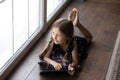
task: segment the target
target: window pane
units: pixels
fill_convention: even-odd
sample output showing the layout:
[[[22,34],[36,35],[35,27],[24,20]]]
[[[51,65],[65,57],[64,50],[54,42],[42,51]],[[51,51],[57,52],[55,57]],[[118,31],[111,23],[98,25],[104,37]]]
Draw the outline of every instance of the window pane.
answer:
[[[39,17],[40,19],[39,14],[39,0],[29,0],[29,35],[30,37],[39,26]]]
[[[13,12],[14,18],[14,53],[22,46],[20,45],[24,45],[23,44],[28,38],[28,0],[12,0],[15,2],[13,3],[14,11],[13,9],[14,14]]]
[[[48,18],[55,9],[56,8],[63,2],[61,1],[65,1],[63,0],[47,0],[47,16]]]
[[[4,2],[0,4],[0,68],[2,68],[2,67],[10,58],[13,54],[12,45],[13,44],[12,41],[12,0],[8,0],[4,1]]]

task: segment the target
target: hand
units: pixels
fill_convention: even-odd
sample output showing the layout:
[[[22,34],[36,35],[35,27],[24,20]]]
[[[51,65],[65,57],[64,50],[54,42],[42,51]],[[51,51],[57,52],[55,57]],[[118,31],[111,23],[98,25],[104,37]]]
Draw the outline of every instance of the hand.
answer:
[[[75,70],[73,66],[71,65],[73,64],[69,64],[68,68],[68,72],[72,77],[75,73]]]
[[[52,64],[56,71],[57,70],[61,70],[62,69],[62,65],[59,63],[54,61]]]
[[[68,69],[70,71],[74,71],[74,66],[73,68],[72,64],[69,64]]]

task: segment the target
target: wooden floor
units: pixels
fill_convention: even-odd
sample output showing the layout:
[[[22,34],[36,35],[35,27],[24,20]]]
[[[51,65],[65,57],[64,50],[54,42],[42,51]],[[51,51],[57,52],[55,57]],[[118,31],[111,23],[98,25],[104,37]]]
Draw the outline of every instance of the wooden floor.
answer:
[[[67,17],[69,11],[74,7],[78,8],[79,12],[80,22],[92,33],[93,37],[93,41],[88,51],[89,54],[87,59],[84,63],[83,67],[80,73],[78,73],[73,77],[72,77],[67,74],[52,74],[40,75],[39,72],[39,65],[37,64],[39,60],[38,55],[47,43],[48,43],[49,39],[50,38],[48,33],[51,31],[48,31],[36,44],[28,53],[23,59],[17,66],[13,71],[8,77],[6,80],[104,80],[105,75],[106,77],[106,72],[109,64],[110,58],[114,48],[114,46],[118,32],[119,29],[120,31],[120,0],[86,0],[86,2],[84,3],[76,2],[72,2],[64,11],[60,16],[61,17]]]

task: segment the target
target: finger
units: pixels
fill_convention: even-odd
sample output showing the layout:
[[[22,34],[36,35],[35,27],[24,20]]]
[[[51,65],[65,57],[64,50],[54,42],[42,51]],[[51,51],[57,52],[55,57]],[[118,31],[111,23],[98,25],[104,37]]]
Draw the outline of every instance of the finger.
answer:
[[[60,69],[63,67],[61,66],[63,65],[59,64]]]
[[[57,66],[56,65],[55,70],[60,70],[59,66]]]
[[[54,66],[55,70],[58,70],[58,65],[56,65]]]
[[[75,68],[71,67],[71,71],[74,71],[74,69]]]
[[[70,65],[68,67],[70,71],[74,71],[74,66],[73,68],[72,64],[68,64]]]
[[[61,70],[62,67],[61,64],[59,64],[54,68],[57,70]]]
[[[57,67],[55,67],[55,70],[57,70]]]
[[[68,70],[71,70],[70,64],[68,67]]]
[[[59,66],[58,65],[57,70],[61,70],[61,67]]]

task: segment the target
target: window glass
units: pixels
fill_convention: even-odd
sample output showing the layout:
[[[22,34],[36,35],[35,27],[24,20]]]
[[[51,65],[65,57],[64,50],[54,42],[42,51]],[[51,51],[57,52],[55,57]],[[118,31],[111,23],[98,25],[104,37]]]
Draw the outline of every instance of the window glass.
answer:
[[[40,17],[39,14],[40,16],[39,9],[40,9],[39,4],[39,0],[29,0],[29,36],[31,36],[34,32],[40,25],[39,22],[40,24],[40,19],[39,21]]]
[[[12,45],[13,43],[12,38],[13,40],[12,31],[13,31],[12,24],[12,0],[7,0],[2,3],[0,3],[0,70],[2,67],[9,59],[13,54],[13,46]],[[8,13],[10,14],[7,14]]]
[[[14,22],[13,21],[14,25],[14,53],[22,46],[20,45],[24,45],[23,44],[28,38],[28,0],[13,0],[13,8]]]
[[[49,17],[60,4],[66,0],[47,0],[47,17]]]

